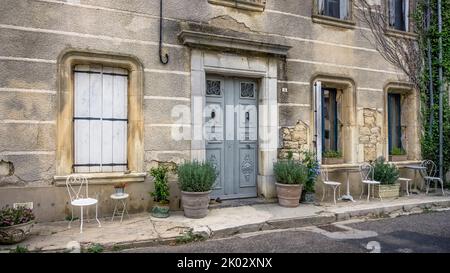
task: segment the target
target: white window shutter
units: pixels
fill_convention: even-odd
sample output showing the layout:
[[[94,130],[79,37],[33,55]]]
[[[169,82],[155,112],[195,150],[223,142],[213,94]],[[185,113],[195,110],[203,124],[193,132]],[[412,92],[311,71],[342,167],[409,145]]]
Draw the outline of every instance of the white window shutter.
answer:
[[[344,19],[342,20],[348,19],[349,11],[349,6],[348,4],[349,0],[340,0],[340,19]]]
[[[75,67],[74,80],[75,90],[74,99],[74,135],[75,151],[74,156],[75,172],[100,172],[123,171],[127,170],[127,110],[128,98],[127,89],[128,85],[127,70],[109,67],[79,65]]]
[[[323,14],[324,12],[324,7],[325,9],[324,5],[325,7],[324,2],[326,0],[317,0],[318,10],[318,14]]]
[[[389,22],[390,26],[394,26],[395,24],[395,0],[388,0],[389,2]]]
[[[322,91],[321,82],[317,80],[314,84],[314,116],[315,118],[314,123],[315,131],[316,153],[317,159],[319,163],[320,164],[322,160]]]
[[[113,117],[113,86],[114,76],[111,74],[114,72],[112,67],[103,67],[103,84],[102,115],[103,118],[102,123],[102,163],[106,164],[113,162],[113,121],[107,119]],[[113,172],[113,166],[106,165],[102,165],[102,172]]]
[[[113,165],[113,171],[126,171],[126,165],[122,165],[127,162],[127,97],[128,99],[127,90],[128,82],[126,76],[121,76],[115,75],[113,83],[113,114],[112,118],[114,119],[113,126],[113,142],[112,151],[113,159],[112,164],[123,164],[121,165]],[[115,68],[113,73],[119,74],[123,74],[127,72],[122,69]]]
[[[403,10],[405,25],[405,31],[409,31],[409,0],[404,0],[403,3]]]
[[[100,172],[101,170],[100,164],[102,163],[101,145],[102,141],[102,122],[100,119],[102,116],[102,74],[101,76],[102,68],[100,67],[95,67],[91,66],[90,72],[98,72],[89,74],[90,78],[90,103],[89,107],[90,111],[90,117],[94,119],[89,120],[90,127],[89,140],[89,158],[90,164],[96,165],[98,166],[90,166],[90,172]]]
[[[89,120],[85,119],[74,119],[74,164],[80,166],[74,168],[74,172],[89,172],[89,127]],[[89,73],[74,73],[74,117],[89,117],[89,103],[90,99],[89,88]],[[83,71],[89,71],[89,66],[77,66],[76,70]]]

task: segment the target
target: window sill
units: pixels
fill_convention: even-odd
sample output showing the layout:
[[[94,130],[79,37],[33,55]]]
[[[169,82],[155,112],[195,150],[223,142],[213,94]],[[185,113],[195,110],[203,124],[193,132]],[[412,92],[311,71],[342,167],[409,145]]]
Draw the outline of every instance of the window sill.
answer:
[[[350,29],[354,29],[356,25],[356,22],[352,20],[344,20],[328,16],[313,14],[312,16],[312,20],[314,23],[318,23],[336,27]]]
[[[145,173],[128,173],[126,174],[122,172],[116,173],[83,173],[83,175],[87,177],[89,185],[109,185],[114,184],[119,182],[130,183],[144,182],[145,178],[147,174]],[[69,175],[63,176],[54,176],[54,186],[66,186],[66,180]]]
[[[208,0],[209,3],[219,5],[232,7],[246,10],[262,12],[265,8],[265,2],[267,1],[259,1],[260,3],[255,2],[251,1],[241,0]]]
[[[396,38],[411,39],[417,39],[418,37],[419,36],[415,33],[406,31],[397,30],[397,29],[388,28],[387,30],[386,28],[386,35]]]

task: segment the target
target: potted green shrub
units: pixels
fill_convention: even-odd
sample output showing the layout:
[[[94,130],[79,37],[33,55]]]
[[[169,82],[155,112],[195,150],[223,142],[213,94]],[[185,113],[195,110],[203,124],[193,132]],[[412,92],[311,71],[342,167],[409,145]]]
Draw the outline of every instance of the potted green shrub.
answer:
[[[378,195],[383,198],[388,198],[399,197],[400,188],[400,184],[395,182],[399,179],[399,170],[394,164],[390,164],[386,162],[384,157],[378,157],[372,164],[374,171],[374,180],[380,182],[379,187],[375,187],[375,191],[376,191],[375,195]]]
[[[406,151],[402,148],[394,147],[396,148],[393,148],[389,156],[389,161],[397,162],[398,161],[405,161],[407,160],[407,156]]]
[[[178,182],[181,192],[182,203],[185,216],[191,218],[204,218],[208,213],[208,209],[211,191],[217,177],[216,171],[210,162],[200,162],[195,160],[193,161],[188,161],[182,164],[177,167]]]
[[[276,186],[278,201],[280,206],[289,207],[297,207],[299,203],[301,197],[302,189],[306,182],[308,178],[308,168],[299,161],[292,160],[292,153],[289,153],[287,160],[280,160],[274,164],[274,172],[276,180]]]
[[[301,199],[302,203],[306,203],[310,204],[315,202],[315,184],[317,177],[319,173],[320,166],[319,163],[316,158],[315,154],[311,152],[302,152],[303,156],[303,158],[302,163],[307,167],[308,171],[308,175],[307,180],[305,184],[304,190],[302,191],[302,195]]]
[[[22,241],[27,238],[30,233],[32,227],[33,227],[35,216],[32,211],[32,210],[24,207],[12,208],[7,207],[0,210],[0,244],[14,244]]]
[[[329,150],[327,150],[322,153],[322,163],[325,165],[339,164],[343,164],[344,163],[344,159],[341,152],[339,151]]]
[[[159,218],[165,218],[169,217],[169,194],[168,175],[169,169],[165,166],[159,166],[150,169],[150,174],[154,179],[154,184],[155,190],[150,193],[154,200],[154,202],[151,213],[152,213],[152,216]]]

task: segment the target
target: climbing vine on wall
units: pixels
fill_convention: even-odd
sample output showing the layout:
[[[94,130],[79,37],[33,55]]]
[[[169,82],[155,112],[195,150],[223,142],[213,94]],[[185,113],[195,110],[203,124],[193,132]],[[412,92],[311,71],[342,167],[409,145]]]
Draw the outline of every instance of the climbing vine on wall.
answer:
[[[427,6],[427,0],[419,0],[415,15],[415,21],[420,23],[416,24],[419,37],[419,42],[424,62],[424,68],[421,76],[421,109],[423,125],[423,133],[421,141],[422,158],[429,159],[437,163],[439,162],[439,92],[440,84],[444,86],[443,119],[443,142],[444,174],[450,170],[450,110],[448,92],[450,76],[450,1],[442,1],[442,20],[443,24],[442,28],[443,54],[443,72],[444,82],[440,83],[438,77],[439,63],[439,36],[438,29],[437,0],[429,0],[431,7],[431,18],[429,31],[427,30],[425,22]],[[430,80],[427,53],[427,39],[430,38],[431,46],[431,55],[433,76]],[[429,133],[430,120],[430,113],[433,112],[433,120],[431,134]],[[431,79],[433,86],[433,96],[430,95],[429,85]],[[431,96],[433,97],[434,105],[430,107]]]

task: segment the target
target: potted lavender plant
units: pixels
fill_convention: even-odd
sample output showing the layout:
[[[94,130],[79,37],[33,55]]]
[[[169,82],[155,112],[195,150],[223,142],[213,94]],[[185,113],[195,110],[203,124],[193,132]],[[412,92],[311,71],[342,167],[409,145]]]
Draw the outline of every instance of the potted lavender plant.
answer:
[[[0,244],[14,244],[22,241],[26,239],[30,233],[32,227],[34,223],[35,217],[32,210],[24,207],[12,208],[7,207],[0,210]]]

